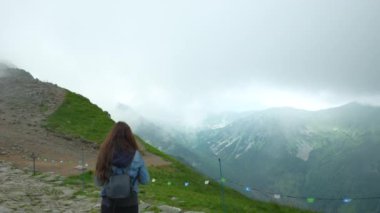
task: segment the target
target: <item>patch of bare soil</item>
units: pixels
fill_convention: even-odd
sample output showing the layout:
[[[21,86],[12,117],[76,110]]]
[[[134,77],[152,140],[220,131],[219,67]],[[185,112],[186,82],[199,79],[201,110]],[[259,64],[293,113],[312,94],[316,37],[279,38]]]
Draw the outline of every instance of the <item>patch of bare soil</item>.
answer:
[[[55,85],[49,83],[45,83],[33,78],[30,74],[20,70],[15,69],[6,72],[13,72],[17,74],[5,75],[0,75],[0,160],[9,161],[18,167],[23,168],[27,167],[31,169],[33,165],[32,154],[36,156],[35,160],[36,170],[44,172],[52,172],[67,176],[81,173],[76,167],[82,164],[82,159],[84,159],[84,164],[89,169],[94,169],[95,166],[98,149],[94,144],[82,141],[81,140],[60,135],[47,131],[43,126],[48,116],[56,110],[64,100],[65,90]],[[150,153],[145,153],[144,158],[147,165],[154,166],[164,166],[170,163]]]

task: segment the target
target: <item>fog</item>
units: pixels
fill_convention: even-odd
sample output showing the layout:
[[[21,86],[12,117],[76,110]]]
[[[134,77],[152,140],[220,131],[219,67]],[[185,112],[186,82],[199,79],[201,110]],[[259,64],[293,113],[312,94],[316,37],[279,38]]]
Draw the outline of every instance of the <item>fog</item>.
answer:
[[[54,83],[84,95],[119,119],[116,108],[121,104],[126,105],[148,118],[156,120],[187,123],[195,126],[209,113],[228,111],[240,111],[264,109],[270,107],[287,106],[311,110],[317,110],[354,101],[380,105],[380,71],[380,2],[367,0],[341,0],[333,1],[321,0],[299,1],[294,0],[240,1],[73,1],[0,1],[0,7],[5,9],[0,14],[0,59],[9,61],[42,80]]]

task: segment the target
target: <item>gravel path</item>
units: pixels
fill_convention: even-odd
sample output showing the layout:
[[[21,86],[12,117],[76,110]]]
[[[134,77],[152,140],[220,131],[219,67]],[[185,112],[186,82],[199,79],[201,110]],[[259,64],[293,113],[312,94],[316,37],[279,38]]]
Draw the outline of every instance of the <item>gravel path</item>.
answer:
[[[45,174],[34,176],[30,173],[27,173],[22,170],[14,168],[8,163],[1,161],[0,166],[0,212],[68,212],[99,212],[99,199],[93,198],[94,199],[74,194],[78,191],[68,187],[62,186],[63,181],[63,177],[54,175],[49,175]]]

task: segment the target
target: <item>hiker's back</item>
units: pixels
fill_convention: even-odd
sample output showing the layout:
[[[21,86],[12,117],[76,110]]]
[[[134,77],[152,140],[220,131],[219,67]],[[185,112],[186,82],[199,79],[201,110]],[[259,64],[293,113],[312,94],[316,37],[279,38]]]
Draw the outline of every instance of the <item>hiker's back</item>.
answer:
[[[96,169],[96,176],[99,183],[103,186],[101,193],[102,201],[101,212],[138,212],[138,183],[145,184],[149,183],[149,175],[143,159],[138,149],[138,147],[133,134],[128,125],[123,122],[117,122],[100,148],[98,158]]]

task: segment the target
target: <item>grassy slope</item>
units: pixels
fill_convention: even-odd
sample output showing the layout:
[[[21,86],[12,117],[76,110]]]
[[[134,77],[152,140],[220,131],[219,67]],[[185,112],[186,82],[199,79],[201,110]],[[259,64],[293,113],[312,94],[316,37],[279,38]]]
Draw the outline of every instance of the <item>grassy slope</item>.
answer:
[[[81,138],[98,143],[102,142],[106,136],[107,133],[114,123],[114,121],[110,118],[109,114],[97,106],[93,104],[86,98],[82,96],[69,91],[67,91],[64,102],[59,109],[50,116],[47,121],[47,128],[59,133]]]
[[[211,181],[209,185],[203,184],[208,178],[201,175],[172,158],[146,143],[136,135],[137,139],[146,151],[160,156],[164,159],[171,162],[171,165],[163,167],[148,167],[152,179],[156,179],[156,182],[140,187],[140,198],[145,201],[157,205],[164,204],[176,206],[186,210],[196,210],[208,212],[222,212],[221,203],[221,193],[219,184]],[[65,100],[61,107],[48,119],[47,127],[62,134],[67,134],[100,143],[113,123],[108,114],[96,106],[90,103],[88,99],[74,93],[68,92]],[[281,206],[275,204],[256,201],[247,198],[235,191],[230,189],[225,189],[225,207],[228,212],[284,212],[288,213],[299,212],[307,212],[293,208]],[[86,189],[83,193],[89,196],[98,196],[97,189],[93,182],[92,172],[88,172],[83,175],[86,185]],[[82,176],[74,176],[66,179],[66,184],[81,187]],[[189,182],[189,186],[185,187],[184,182]]]

